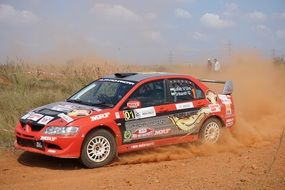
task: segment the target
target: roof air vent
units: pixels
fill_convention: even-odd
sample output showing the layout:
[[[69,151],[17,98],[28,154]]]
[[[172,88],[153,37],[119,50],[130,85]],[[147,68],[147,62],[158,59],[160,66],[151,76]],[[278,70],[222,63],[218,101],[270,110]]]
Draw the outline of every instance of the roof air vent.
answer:
[[[115,73],[114,75],[118,78],[122,78],[134,75],[138,74],[136,73]]]

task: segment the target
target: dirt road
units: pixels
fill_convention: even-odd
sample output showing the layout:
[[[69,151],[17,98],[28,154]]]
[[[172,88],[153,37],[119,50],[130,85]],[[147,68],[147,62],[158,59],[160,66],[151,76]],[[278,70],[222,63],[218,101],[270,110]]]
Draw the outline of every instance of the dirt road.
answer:
[[[31,190],[36,189],[285,189],[285,141],[279,147],[279,139],[272,143],[265,143],[250,147],[218,153],[213,147],[206,147],[211,151],[210,155],[204,154],[199,145],[192,145],[188,147],[192,155],[185,159],[171,160],[171,156],[163,159],[171,161],[160,161],[159,158],[151,160],[146,160],[144,156],[148,153],[154,155],[160,153],[165,154],[163,149],[154,150],[141,153],[142,160],[136,159],[136,164],[126,163],[134,158],[140,158],[140,153],[129,154],[122,157],[122,161],[119,161],[108,167],[96,169],[83,169],[77,160],[70,160],[54,158],[28,153],[12,154],[2,150],[0,160],[0,189],[27,189]],[[186,148],[180,146],[176,147],[172,146],[174,155],[176,149]],[[279,151],[273,164],[272,163],[278,147]]]
[[[85,169],[75,160],[61,159],[23,152],[12,153],[7,150],[0,150],[0,189],[130,189],[285,189],[285,140],[282,134],[285,124],[285,100],[284,95],[285,71],[276,68],[268,62],[252,56],[237,58],[238,62],[223,68],[221,73],[208,73],[200,68],[192,68],[190,72],[195,72],[196,76],[206,76],[210,78],[225,79],[229,78],[234,80],[235,88],[234,96],[238,118],[234,132],[226,134],[224,139],[217,145],[200,145],[191,143],[182,145],[164,147],[120,156],[120,160],[107,167],[96,169]]]

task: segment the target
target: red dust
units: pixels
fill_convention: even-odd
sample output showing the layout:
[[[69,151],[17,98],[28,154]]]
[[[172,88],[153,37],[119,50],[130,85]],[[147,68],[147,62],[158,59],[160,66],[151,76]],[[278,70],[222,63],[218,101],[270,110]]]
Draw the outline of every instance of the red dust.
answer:
[[[285,90],[284,86],[285,82],[285,70],[278,70],[270,60],[264,60],[257,54],[252,53],[234,56],[233,61],[223,66],[220,73],[207,72],[206,67],[196,66],[187,69],[191,72],[185,72],[186,69],[173,69],[173,65],[169,68],[163,68],[168,71],[175,72],[182,72],[195,75],[201,78],[207,78],[221,80],[229,79],[234,81],[234,97],[237,120],[236,124],[232,132],[225,131],[224,137],[218,145],[199,145],[191,143],[182,145],[176,145],[158,148],[151,150],[142,151],[121,156],[120,161],[113,164],[132,164],[154,162],[174,160],[185,159],[195,156],[208,156],[216,153],[227,152],[236,153],[238,148],[245,147],[258,147],[271,144],[273,140],[280,136],[282,129],[285,125],[284,116],[285,118]]]

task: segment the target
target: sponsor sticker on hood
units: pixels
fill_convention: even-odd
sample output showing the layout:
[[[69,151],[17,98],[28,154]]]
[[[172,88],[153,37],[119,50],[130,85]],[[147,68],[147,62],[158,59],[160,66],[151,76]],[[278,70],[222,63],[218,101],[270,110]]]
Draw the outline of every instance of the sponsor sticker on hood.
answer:
[[[39,123],[37,124],[41,124],[45,125],[49,123],[53,118],[54,120],[54,117],[49,116],[45,116],[37,122]]]
[[[26,118],[33,121],[37,121],[44,116],[42,114],[34,113],[32,114],[28,117]]]
[[[26,119],[33,114],[35,113],[33,112],[28,112],[28,113],[21,117],[21,119]]]
[[[72,111],[68,113],[68,116],[87,116],[91,114],[93,112],[91,110],[83,109],[74,109],[76,110],[72,110]]]
[[[54,106],[50,109],[52,110],[62,112],[69,112],[73,110],[74,108],[75,110],[75,106],[67,104],[63,105],[59,104],[59,105]]]
[[[63,113],[57,115],[65,121],[68,122],[68,123],[73,121],[73,119],[67,115]]]

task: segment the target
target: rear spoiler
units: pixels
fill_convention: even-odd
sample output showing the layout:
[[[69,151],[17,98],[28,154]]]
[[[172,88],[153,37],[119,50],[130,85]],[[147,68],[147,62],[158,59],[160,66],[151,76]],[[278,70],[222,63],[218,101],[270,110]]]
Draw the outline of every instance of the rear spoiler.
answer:
[[[222,94],[227,95],[228,95],[232,94],[233,90],[233,81],[229,80],[225,81],[215,80],[203,79],[199,79],[199,81],[209,83],[211,83],[224,84],[224,88],[223,89]]]

